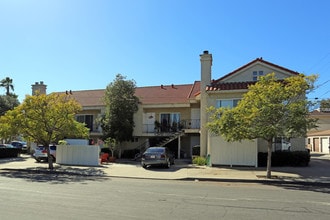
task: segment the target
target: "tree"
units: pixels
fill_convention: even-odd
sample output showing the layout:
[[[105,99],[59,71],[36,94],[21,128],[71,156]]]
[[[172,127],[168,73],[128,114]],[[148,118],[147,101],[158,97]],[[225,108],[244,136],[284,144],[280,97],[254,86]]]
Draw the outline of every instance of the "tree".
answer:
[[[0,95],[0,116],[4,115],[8,110],[12,110],[13,109],[20,104],[18,100],[14,97],[10,95],[9,96],[5,95]]]
[[[106,108],[104,116],[101,121],[101,127],[102,125],[104,139],[110,138],[114,139],[116,143],[120,143],[126,141],[131,140],[135,124],[133,118],[134,114],[138,109],[138,97],[135,96],[135,92],[136,86],[135,81],[131,80],[124,80],[127,78],[117,73],[115,80],[108,85],[105,92],[105,97],[104,99]]]
[[[0,86],[5,88],[6,90],[6,94],[8,97],[11,93],[10,92],[10,90],[14,91],[14,88],[13,81],[10,77],[6,77],[6,78],[1,80],[0,82]]]
[[[320,110],[325,112],[329,112],[330,110],[330,99],[324,99],[320,101]]]
[[[53,169],[53,161],[49,149],[49,145],[58,141],[66,137],[84,138],[88,138],[88,128],[86,128],[84,124],[80,123],[75,120],[75,115],[81,110],[81,106],[75,100],[64,94],[59,94],[53,93],[49,95],[41,94],[33,96],[27,96],[23,103],[14,109],[9,111],[3,116],[0,119],[0,123],[5,127],[0,129],[0,136],[18,135],[19,134],[28,140],[41,144],[46,147],[48,154],[49,169]]]
[[[318,76],[314,75],[308,77],[301,74],[297,76],[289,77],[283,80],[276,79],[275,74],[271,73],[263,77],[255,84],[250,86],[247,93],[243,95],[242,99],[235,108],[230,109],[226,108],[222,108],[216,109],[211,106],[210,110],[212,113],[211,120],[207,125],[210,131],[218,135],[222,135],[229,142],[245,140],[243,139],[251,140],[259,138],[264,139],[267,143],[268,154],[267,161],[267,178],[271,178],[271,165],[272,143],[274,138],[279,137],[305,137],[307,130],[316,126],[316,120],[308,117],[309,113],[305,96],[309,89],[313,88],[313,84]]]

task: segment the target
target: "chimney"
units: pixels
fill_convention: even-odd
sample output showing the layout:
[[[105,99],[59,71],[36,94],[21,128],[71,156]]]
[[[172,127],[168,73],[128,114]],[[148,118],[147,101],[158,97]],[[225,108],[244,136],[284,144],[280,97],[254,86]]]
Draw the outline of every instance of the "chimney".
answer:
[[[211,73],[212,59],[212,55],[211,53],[210,55],[208,51],[203,51],[203,54],[200,55],[201,67],[201,88],[205,89],[207,85],[209,85],[211,81]]]
[[[46,94],[46,89],[47,85],[45,85],[43,81],[39,81],[41,82],[34,82],[36,83],[32,85],[32,95],[41,94]]]
[[[200,122],[201,126],[200,131],[200,156],[206,156],[210,154],[211,153],[208,144],[208,132],[206,127],[205,126],[208,121],[207,107],[208,108],[209,107],[207,91],[206,90],[207,86],[210,85],[211,81],[211,73],[212,59],[212,55],[208,51],[204,51],[200,56],[201,68],[201,74],[200,93],[201,97],[200,98]]]

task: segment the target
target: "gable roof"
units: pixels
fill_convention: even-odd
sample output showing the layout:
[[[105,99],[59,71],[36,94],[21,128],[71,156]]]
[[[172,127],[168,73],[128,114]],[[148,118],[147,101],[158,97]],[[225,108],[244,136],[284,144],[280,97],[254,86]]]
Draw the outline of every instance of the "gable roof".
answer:
[[[189,103],[189,99],[194,99],[196,95],[200,89],[200,81],[196,81],[192,84],[176,85],[166,85],[143,87],[136,87],[135,95],[140,99],[141,104],[170,104]],[[88,107],[104,106],[103,98],[105,94],[105,89],[100,89],[96,90],[88,90],[72,91],[68,94],[83,106]],[[65,94],[65,92],[59,92],[59,94]]]
[[[254,60],[231,72],[220,78],[216,80],[213,80],[210,85],[206,87],[206,90],[209,91],[229,90],[248,89],[248,86],[256,83],[256,81],[240,82],[222,82],[225,80],[231,76],[232,76],[245,69],[258,63],[266,65],[273,68],[279,69],[285,72],[287,72],[294,75],[299,75],[299,73],[275,64],[268,61],[263,60],[262,57]]]
[[[105,94],[105,89],[100,89],[96,90],[86,90],[74,91],[70,91],[69,95],[73,98],[83,106],[85,107],[98,106],[104,106],[103,102],[104,92]],[[60,94],[64,94],[67,92],[57,92]]]
[[[165,85],[146,87],[140,87],[136,88],[136,90],[135,94],[140,100],[143,104],[171,104],[188,103],[190,99],[194,98],[195,94],[200,90],[199,85],[200,87],[200,82],[195,80],[194,84],[174,85],[175,84],[169,85]]]
[[[193,84],[171,85],[150,86],[146,87],[136,87],[135,95],[140,99],[141,104],[170,104],[189,103],[190,100],[195,99],[200,93],[200,81],[195,81]],[[258,58],[235,70],[216,80],[214,80],[206,87],[206,91],[232,90],[247,89],[249,85],[257,83],[255,81],[241,82],[222,82],[227,78],[241,71],[250,66],[260,63],[268,66],[274,68],[279,69],[283,71],[294,75],[298,75],[299,73],[280,66],[264,60],[262,58]],[[72,91],[72,97],[76,99],[81,105],[85,107],[98,106],[104,106],[103,98],[105,93],[105,89],[100,89],[96,90],[90,90]]]

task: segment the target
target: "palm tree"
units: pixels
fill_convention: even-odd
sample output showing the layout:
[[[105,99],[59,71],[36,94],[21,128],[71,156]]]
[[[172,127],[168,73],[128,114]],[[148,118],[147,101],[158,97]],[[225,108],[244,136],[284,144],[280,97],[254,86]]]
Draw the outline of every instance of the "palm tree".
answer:
[[[10,95],[10,90],[14,91],[13,81],[10,77],[6,77],[6,78],[1,80],[0,83],[0,87],[4,87],[6,90],[6,94],[7,96]]]

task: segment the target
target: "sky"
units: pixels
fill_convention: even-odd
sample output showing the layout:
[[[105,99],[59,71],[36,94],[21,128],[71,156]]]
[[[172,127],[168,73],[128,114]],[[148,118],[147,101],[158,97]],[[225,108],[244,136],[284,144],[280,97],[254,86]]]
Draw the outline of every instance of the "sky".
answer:
[[[315,82],[316,90],[308,95],[309,100],[330,98],[330,1],[326,0],[169,0],[18,0],[0,0],[0,80],[9,77],[13,79],[14,91],[20,101],[24,101],[25,95],[31,95],[31,85],[42,80],[47,86],[47,93],[55,92],[83,90],[103,89],[114,80],[117,73],[125,76],[127,80],[135,80],[137,87],[177,84],[189,84],[200,79],[200,55],[206,49],[213,55],[212,78],[217,79],[259,57],[278,65],[307,75],[318,74],[320,78]],[[0,94],[5,94],[5,89],[0,87]]]

